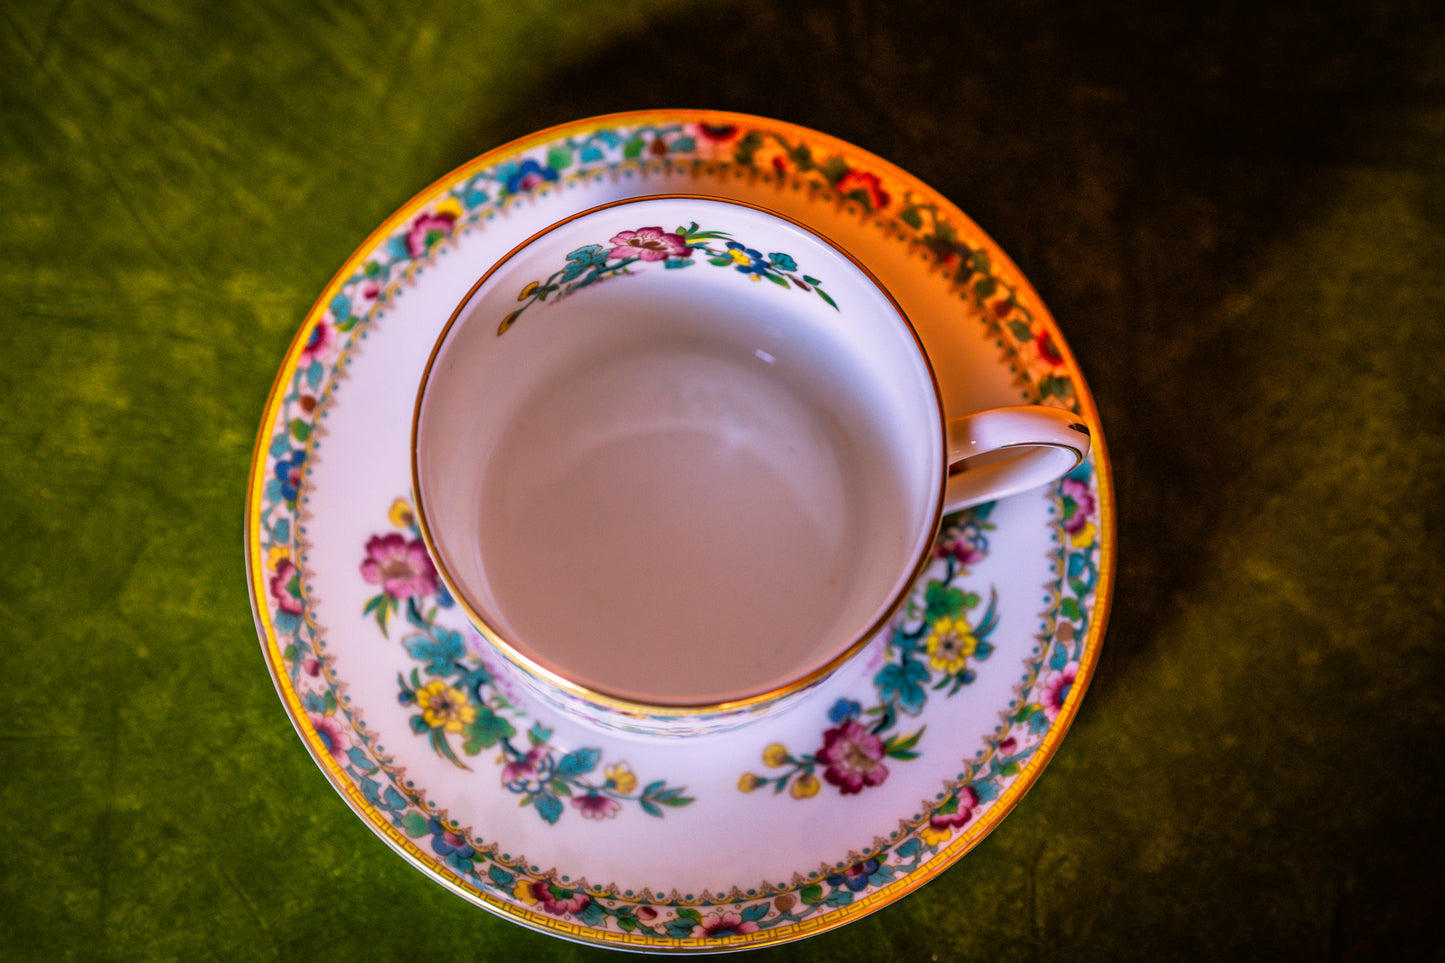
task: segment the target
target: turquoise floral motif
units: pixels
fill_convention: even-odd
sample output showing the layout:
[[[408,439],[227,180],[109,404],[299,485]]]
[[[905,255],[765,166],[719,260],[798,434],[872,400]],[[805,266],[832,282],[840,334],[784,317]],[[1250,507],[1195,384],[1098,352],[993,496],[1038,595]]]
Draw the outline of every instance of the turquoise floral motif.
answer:
[[[661,779],[639,788],[639,780],[625,761],[603,767],[601,749],[583,748],[564,753],[551,745],[552,731],[537,721],[527,728],[524,739],[517,738],[524,712],[512,704],[495,683],[490,671],[468,652],[461,633],[437,623],[438,610],[453,604],[428,557],[410,504],[397,498],[388,516],[399,530],[369,537],[360,570],[365,581],[382,585],[382,592],[368,600],[363,613],[374,617],[385,636],[388,615],[404,607],[409,632],[400,639],[401,645],[418,665],[407,675],[398,674],[399,703],[417,710],[409,719],[413,733],[426,737],[434,752],[468,771],[452,742],[459,739],[461,752],[471,758],[486,750],[497,750],[503,785],[552,825],[565,813],[564,798],[586,819],[600,820],[615,817],[626,803],[635,803],[648,815],[661,817],[665,808],[679,808],[694,800]]]
[[[988,639],[998,625],[997,594],[991,589],[987,605],[975,620],[968,617],[984,603],[980,595],[962,586],[968,568],[987,556],[992,502],[961,513],[935,542],[934,554],[943,564],[942,577],[926,581],[922,597],[911,598],[895,625],[884,666],[874,677],[875,692],[866,710],[858,700],[839,698],[827,713],[832,726],[822,731],[821,746],[810,753],[796,754],[778,742],[767,746],[761,759],[766,767],[782,771],[766,777],[749,772],[740,777],[737,787],[747,793],[770,785],[776,794],[786,789],[797,800],[817,795],[825,782],[844,795],[855,795],[884,783],[889,775],[888,760],[909,761],[920,756],[917,746],[926,727],[905,731],[904,719],[920,715],[933,691],[949,699],[977,677],[973,667],[994,651]]]
[[[524,286],[517,300],[525,303],[507,315],[499,324],[497,335],[505,333],[526,309],[551,297],[554,301],[606,279],[633,274],[646,264],[661,261],[664,269],[681,269],[695,265],[694,254],[703,254],[710,265],[731,268],[755,280],[765,279],[785,289],[792,286],[804,291],[811,291],[836,310],[838,305],[822,288],[820,279],[799,272],[794,257],[782,252],[764,253],[732,239],[728,232],[703,230],[694,222],[671,233],[655,226],[623,231],[612,237],[606,244],[589,244],[569,252],[565,257],[566,265],[541,282],[533,281]]]
[[[1029,397],[1078,409],[1069,367],[1014,276],[993,263],[981,240],[945,206],[895,178],[793,133],[752,125],[680,123],[627,125],[568,134],[508,161],[470,170],[368,252],[361,265],[334,290],[277,398],[256,511],[258,606],[267,610],[281,683],[298,699],[313,737],[308,739],[368,807],[368,819],[434,854],[460,885],[502,906],[524,906],[601,937],[625,932],[659,941],[727,937],[794,927],[825,917],[891,882],[921,871],[1001,795],[1026,767],[1068,700],[1082,669],[1102,567],[1097,480],[1088,461],[1053,489],[1057,576],[1045,643],[1026,662],[1009,714],[931,808],[859,859],[795,881],[708,900],[571,885],[566,876],[526,867],[435,812],[374,747],[376,737],[359,724],[333,677],[308,594],[303,532],[305,486],[319,406],[338,370],[337,359],[413,280],[470,229],[501,211],[512,198],[573,178],[646,165],[690,165],[795,179],[832,197],[847,197],[929,254],[1019,372],[1019,386]],[[379,621],[391,630],[412,614],[411,598],[398,600]],[[966,538],[954,542],[960,569],[977,548]],[[416,612],[424,619],[441,600],[417,598]],[[418,660],[421,688],[434,679],[425,673],[430,657]],[[431,707],[439,720],[449,711],[445,702]],[[859,704],[854,721],[874,722]],[[976,610],[963,609],[968,624],[977,625]]]

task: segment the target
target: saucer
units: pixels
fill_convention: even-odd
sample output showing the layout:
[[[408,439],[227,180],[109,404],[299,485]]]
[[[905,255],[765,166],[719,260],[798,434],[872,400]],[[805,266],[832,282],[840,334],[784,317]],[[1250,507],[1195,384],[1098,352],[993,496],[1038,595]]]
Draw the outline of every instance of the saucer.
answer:
[[[1025,279],[989,238],[951,204],[903,171],[842,141],[780,122],[719,112],[653,111],[588,119],[537,133],[480,157],[433,184],[394,214],[351,256],[311,310],[286,356],[265,409],[248,488],[246,548],[252,605],[269,671],[303,742],[334,787],[370,828],[424,873],[480,906],[535,929],[583,942],[671,952],[707,952],[781,943],[833,928],[890,904],[951,866],[998,824],[1039,776],[1075,715],[1099,653],[1113,580],[1113,499],[1107,457],[1093,402],[1061,335]],[[691,193],[746,201],[805,221],[865,262],[913,319],[943,384],[949,414],[1011,404],[1046,403],[1076,411],[1093,431],[1093,453],[1062,481],[946,518],[931,559],[890,631],[787,711],[736,730],[684,739],[623,733],[592,726],[512,689],[443,586],[426,554],[409,498],[409,431],[416,384],[443,323],[480,274],[539,228],[608,201],[657,193]]]

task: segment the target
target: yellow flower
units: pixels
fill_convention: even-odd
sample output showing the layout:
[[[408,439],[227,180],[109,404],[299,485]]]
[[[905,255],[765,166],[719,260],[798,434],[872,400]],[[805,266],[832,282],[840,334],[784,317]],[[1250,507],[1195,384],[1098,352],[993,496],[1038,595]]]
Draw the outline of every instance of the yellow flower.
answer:
[[[935,827],[930,823],[923,826],[920,832],[920,836],[925,844],[931,847],[939,845],[951,837],[953,830],[949,826]]]
[[[416,692],[416,701],[427,725],[433,728],[441,728],[448,732],[459,733],[476,718],[476,707],[470,703],[464,691],[449,686],[443,680],[433,680],[423,689]]]
[[[538,900],[532,889],[533,882],[525,878],[519,878],[513,890],[513,896],[517,899],[529,905],[535,905]]]
[[[751,258],[744,249],[734,249],[729,249],[727,253],[732,258],[734,262],[740,265],[749,265],[753,262]]]
[[[464,213],[461,203],[455,198],[448,197],[436,205],[435,210],[438,215],[449,215],[456,220],[460,220]]]
[[[785,746],[779,743],[773,743],[765,749],[762,757],[764,764],[770,767],[781,767],[787,765],[789,758],[789,753]]]
[[[790,795],[797,800],[811,797],[817,794],[821,787],[821,782],[816,776],[807,773],[798,777],[790,788]]]
[[[279,545],[274,545],[266,552],[266,563],[269,570],[276,573],[280,562],[290,560],[290,552],[287,547]]]
[[[388,518],[393,525],[399,528],[408,528],[414,523],[415,519],[412,507],[406,499],[398,498],[392,504],[388,513]]]
[[[748,793],[752,792],[762,784],[763,780],[755,774],[749,773],[744,773],[738,780],[738,789],[743,792]]]
[[[1074,547],[1082,549],[1093,543],[1096,537],[1097,531],[1093,523],[1091,522],[1086,524],[1083,528],[1071,534],[1070,539]]]
[[[539,282],[533,281],[527,284],[522,290],[518,296],[517,301],[523,301],[530,297],[535,292],[539,286]]]
[[[932,629],[926,640],[926,648],[929,655],[929,664],[935,670],[951,674],[962,670],[977,648],[977,642],[968,623],[964,619],[945,616],[933,623]]]
[[[605,773],[614,790],[625,795],[630,793],[637,787],[637,779],[626,763],[619,763],[606,769]]]

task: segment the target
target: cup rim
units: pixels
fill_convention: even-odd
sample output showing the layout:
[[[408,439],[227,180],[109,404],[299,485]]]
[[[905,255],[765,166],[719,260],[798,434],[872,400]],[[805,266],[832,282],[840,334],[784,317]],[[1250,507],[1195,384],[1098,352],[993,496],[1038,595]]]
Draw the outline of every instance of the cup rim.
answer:
[[[526,655],[474,606],[447,566],[428,515],[420,465],[420,423],[433,368],[459,318],[478,292],[500,269],[536,241],[577,220],[610,209],[668,200],[701,201],[728,207],[747,209],[785,222],[811,236],[851,263],[888,301],[910,337],[926,372],[938,419],[940,464],[923,533],[936,533],[942,519],[949,469],[947,450],[947,416],[936,371],[914,323],[892,293],[873,272],[840,243],[794,217],[751,202],[688,192],[665,192],[615,200],[575,212],[529,235],[491,265],[458,301],[431,348],[415,394],[409,448],[413,504],[420,533],[429,556],[446,588],[472,625],[503,658],[544,684],[611,713],[634,718],[679,719],[731,715],[761,710],[823,681],[861,652],[891,621],[928,563],[933,542],[930,534],[916,551],[906,575],[880,606],[879,615],[864,628],[855,630],[830,658],[801,675],[792,677],[764,691],[733,699],[690,702],[648,702],[578,682]]]

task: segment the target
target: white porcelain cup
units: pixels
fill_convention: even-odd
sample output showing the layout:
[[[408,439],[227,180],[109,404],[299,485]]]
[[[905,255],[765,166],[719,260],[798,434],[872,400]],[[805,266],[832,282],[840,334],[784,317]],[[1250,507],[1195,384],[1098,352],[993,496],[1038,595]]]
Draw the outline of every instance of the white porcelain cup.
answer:
[[[1090,436],[1074,414],[1048,407],[1001,408],[947,420],[929,357],[899,305],[865,267],[836,245],[791,219],[743,203],[670,194],[622,201],[577,214],[534,235],[485,273],[454,312],[433,350],[418,391],[412,437],[413,490],[425,543],[450,591],[519,681],[544,698],[602,725],[645,732],[694,733],[733,726],[780,709],[834,671],[886,627],[925,565],[943,514],[1055,480],[1086,456]]]

